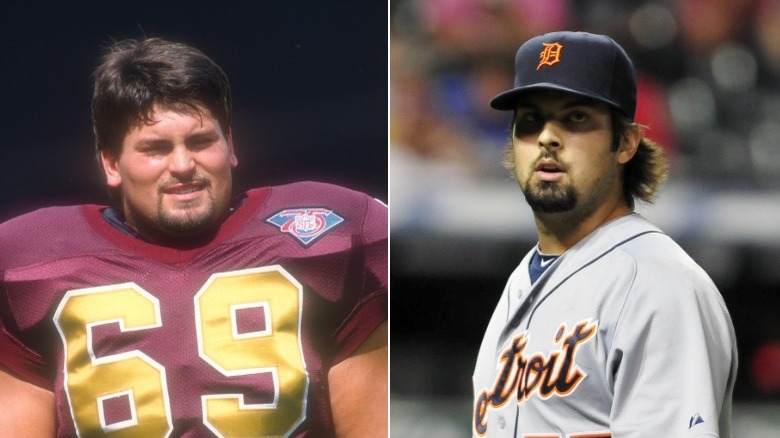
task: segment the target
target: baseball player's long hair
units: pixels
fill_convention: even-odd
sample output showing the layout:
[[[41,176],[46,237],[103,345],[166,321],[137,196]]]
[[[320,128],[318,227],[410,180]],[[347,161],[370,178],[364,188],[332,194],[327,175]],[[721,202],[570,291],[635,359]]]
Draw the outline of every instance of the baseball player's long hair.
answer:
[[[232,100],[228,80],[223,70],[202,52],[190,46],[157,38],[148,38],[139,41],[130,39],[112,43],[106,50],[94,74],[94,89],[91,107],[91,112],[98,163],[102,151],[106,150],[118,157],[125,137],[132,127],[151,120],[151,113],[155,104],[199,112],[201,107],[207,109],[219,124],[224,134],[229,132],[232,115]]]
[[[659,187],[664,181],[668,174],[668,164],[662,146],[653,140],[642,136],[636,152],[632,159],[624,167],[622,177],[624,198],[629,207],[634,208],[636,199],[650,204],[654,201]],[[613,130],[612,151],[617,151],[622,138],[629,129],[637,129],[644,132],[645,127],[630,121],[619,109],[611,109],[611,118]],[[515,168],[515,153],[511,138],[505,150],[503,164],[510,172],[512,177],[516,177]],[[510,132],[514,132],[514,116],[510,128]]]
[[[668,174],[668,164],[662,146],[653,140],[642,135],[636,152],[632,159],[624,165],[622,177],[623,181],[624,196],[628,205],[633,208],[637,199],[647,203],[652,203],[655,199],[659,187],[664,181]],[[635,123],[626,118],[619,110],[612,109],[611,114],[613,133],[613,141],[612,150],[617,151],[622,138],[629,129],[637,129],[642,133],[646,127]]]

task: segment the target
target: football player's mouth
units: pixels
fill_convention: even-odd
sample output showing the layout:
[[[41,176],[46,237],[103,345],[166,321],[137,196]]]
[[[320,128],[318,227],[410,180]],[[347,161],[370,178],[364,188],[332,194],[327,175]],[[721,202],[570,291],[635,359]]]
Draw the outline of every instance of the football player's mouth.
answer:
[[[163,187],[162,192],[167,195],[178,201],[183,202],[191,201],[197,199],[205,190],[207,186],[206,182],[202,181],[188,181],[190,182],[176,183]]]
[[[534,174],[539,180],[547,182],[556,182],[562,179],[565,173],[565,169],[560,164],[553,160],[549,159],[544,159],[537,163],[534,169]]]

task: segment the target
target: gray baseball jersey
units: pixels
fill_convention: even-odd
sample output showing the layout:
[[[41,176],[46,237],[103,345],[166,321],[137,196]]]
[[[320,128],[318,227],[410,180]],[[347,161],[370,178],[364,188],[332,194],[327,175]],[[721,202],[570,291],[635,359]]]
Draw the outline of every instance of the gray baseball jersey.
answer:
[[[734,330],[722,297],[709,277],[674,241],[635,212],[603,225],[557,259],[532,286],[527,269],[532,250],[510,277],[486,331],[474,373],[473,436],[478,437],[730,437],[731,400],[737,369],[737,354]]]

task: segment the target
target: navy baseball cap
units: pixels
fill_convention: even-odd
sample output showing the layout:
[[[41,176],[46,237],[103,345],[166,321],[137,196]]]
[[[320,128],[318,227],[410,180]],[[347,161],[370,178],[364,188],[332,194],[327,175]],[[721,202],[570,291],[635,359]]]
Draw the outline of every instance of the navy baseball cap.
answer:
[[[548,89],[559,90],[599,100],[621,110],[630,120],[634,120],[636,105],[636,80],[633,66],[625,51],[613,40],[607,36],[581,32],[562,31],[544,34],[533,38],[524,43],[517,52],[515,59],[515,79],[513,88],[497,95],[490,102],[491,107],[501,110],[514,110],[519,96],[528,91],[540,89]]]

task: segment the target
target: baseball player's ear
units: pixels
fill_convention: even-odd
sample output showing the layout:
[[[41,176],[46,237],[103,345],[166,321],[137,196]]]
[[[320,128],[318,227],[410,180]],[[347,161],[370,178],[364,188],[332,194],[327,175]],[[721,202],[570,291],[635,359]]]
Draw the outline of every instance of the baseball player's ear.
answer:
[[[620,144],[617,153],[617,159],[619,164],[624,164],[631,160],[635,154],[642,138],[642,132],[638,125],[633,125],[624,132],[621,138]]]

